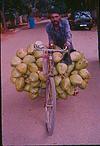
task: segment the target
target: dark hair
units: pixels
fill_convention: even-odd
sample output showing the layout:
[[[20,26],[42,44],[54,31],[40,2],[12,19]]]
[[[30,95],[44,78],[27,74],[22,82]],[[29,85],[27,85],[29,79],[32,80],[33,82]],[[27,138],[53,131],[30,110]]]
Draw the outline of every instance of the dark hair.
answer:
[[[60,14],[60,10],[58,8],[54,7],[54,8],[49,9],[49,15],[53,15],[51,14],[56,13]]]

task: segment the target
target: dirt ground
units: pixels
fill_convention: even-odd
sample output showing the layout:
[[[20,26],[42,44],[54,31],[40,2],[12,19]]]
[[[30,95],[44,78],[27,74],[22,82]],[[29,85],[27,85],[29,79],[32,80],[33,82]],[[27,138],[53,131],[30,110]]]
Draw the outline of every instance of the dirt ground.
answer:
[[[12,34],[2,35],[1,54],[1,68],[2,90],[2,140],[4,146],[12,145],[16,146],[27,145],[50,145],[81,144],[100,144],[100,65],[98,61],[98,53],[97,44],[98,46],[97,32],[95,28],[90,31],[82,31],[84,30],[76,31],[72,31],[74,47],[78,50],[84,53],[89,62],[88,70],[90,71],[91,75],[91,79],[88,86],[85,90],[80,90],[80,94],[75,97],[69,97],[68,100],[61,100],[57,101],[56,123],[55,126],[54,133],[51,137],[47,135],[44,122],[44,116],[45,118],[43,104],[44,99],[38,98],[33,101],[29,98],[27,94],[23,92],[16,92],[14,85],[10,81],[11,66],[10,65],[11,58],[15,55],[17,48],[25,48],[29,44],[38,40],[42,40],[46,45],[48,41],[47,35],[45,31],[45,24],[41,24],[34,29],[25,29]]]

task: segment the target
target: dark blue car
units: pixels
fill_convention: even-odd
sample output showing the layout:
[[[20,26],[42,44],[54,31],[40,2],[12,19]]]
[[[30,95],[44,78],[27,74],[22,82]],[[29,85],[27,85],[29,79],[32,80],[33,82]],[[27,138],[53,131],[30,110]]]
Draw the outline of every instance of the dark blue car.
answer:
[[[74,28],[88,28],[90,31],[93,25],[93,22],[91,14],[89,11],[76,11],[73,16],[73,20],[71,25],[73,29]]]

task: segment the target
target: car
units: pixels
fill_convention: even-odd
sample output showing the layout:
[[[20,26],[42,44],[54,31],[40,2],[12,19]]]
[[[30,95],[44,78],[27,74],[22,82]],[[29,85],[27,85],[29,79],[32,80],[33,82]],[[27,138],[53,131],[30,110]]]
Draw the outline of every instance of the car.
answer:
[[[93,19],[91,14],[90,11],[76,11],[75,13],[74,11],[73,17],[70,17],[73,19],[69,19],[70,24],[72,29],[75,28],[73,29],[78,28],[83,28],[81,29],[85,28],[89,30],[91,30],[91,29],[93,25]]]

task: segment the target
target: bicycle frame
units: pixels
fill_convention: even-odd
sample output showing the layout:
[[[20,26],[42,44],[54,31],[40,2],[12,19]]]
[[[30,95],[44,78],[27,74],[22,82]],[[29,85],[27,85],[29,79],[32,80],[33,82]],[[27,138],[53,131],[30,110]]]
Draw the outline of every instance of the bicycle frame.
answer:
[[[54,63],[53,56],[53,51],[48,51],[47,58],[43,58],[46,59],[46,62],[44,61],[45,62],[44,65],[45,66],[46,64],[46,67],[44,67],[46,70],[46,74],[47,72],[46,77],[47,75],[46,88],[46,100],[45,100],[46,102],[45,107],[46,121],[46,125],[47,131],[50,137],[53,133],[54,125],[55,121],[56,107],[56,92],[54,80],[53,75],[54,77],[53,72]]]
[[[46,98],[45,103],[46,101],[45,106],[46,121],[46,125],[47,131],[50,137],[53,133],[55,120],[56,108],[56,91],[54,79],[53,76],[54,78],[53,72],[54,62],[53,53],[56,52],[68,52],[64,50],[60,50],[48,49],[43,46],[44,45],[37,46],[36,44],[36,48],[38,48],[37,50],[43,51],[43,72],[46,77],[47,81],[46,79],[46,96],[45,96]]]

